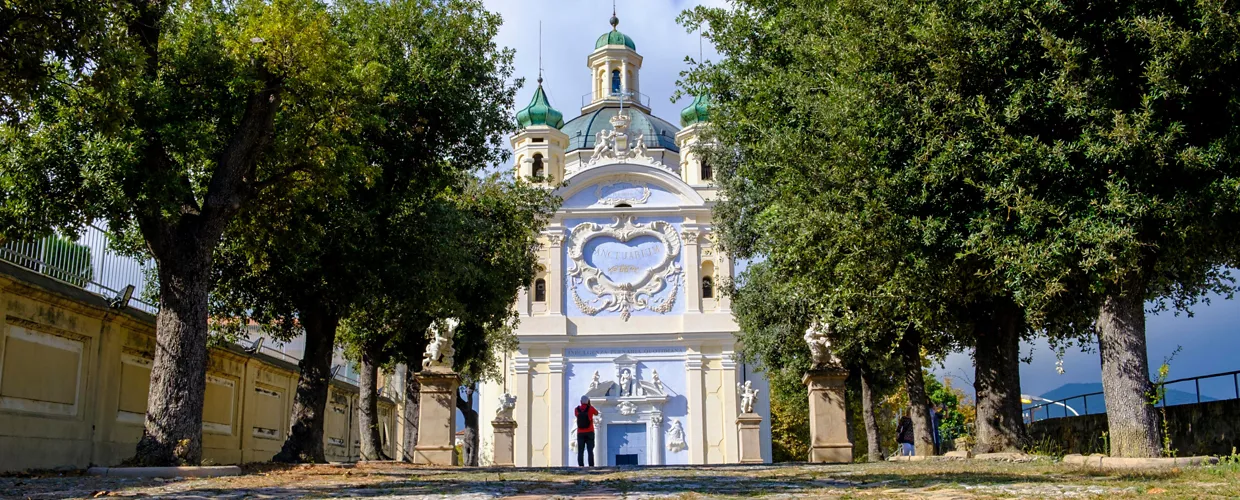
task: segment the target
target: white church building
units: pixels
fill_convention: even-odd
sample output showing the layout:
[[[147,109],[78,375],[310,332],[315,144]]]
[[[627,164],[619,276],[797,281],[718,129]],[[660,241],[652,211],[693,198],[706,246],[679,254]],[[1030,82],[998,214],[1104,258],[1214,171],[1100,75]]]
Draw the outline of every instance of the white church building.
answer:
[[[585,394],[602,413],[596,421],[596,465],[714,464],[739,462],[739,384],[749,381],[761,392],[753,411],[761,416],[762,459],[771,461],[768,386],[765,375],[734,359],[737,328],[728,298],[720,294],[720,284],[733,273],[733,262],[718,249],[711,211],[718,197],[710,166],[694,153],[694,146],[709,121],[709,99],[700,96],[681,112],[680,127],[652,115],[640,83],[642,60],[632,39],[616,30],[619,20],[612,16],[612,30],[600,36],[586,61],[593,88],[576,118],[567,121],[551,106],[541,80],[530,104],[517,112],[519,129],[511,138],[517,175],[553,187],[565,202],[545,231],[539,253],[543,271],[519,297],[518,350],[503,356],[503,378],[480,386],[480,432],[483,464],[491,462],[491,420],[504,393],[516,396],[515,466],[576,466],[574,407]]]

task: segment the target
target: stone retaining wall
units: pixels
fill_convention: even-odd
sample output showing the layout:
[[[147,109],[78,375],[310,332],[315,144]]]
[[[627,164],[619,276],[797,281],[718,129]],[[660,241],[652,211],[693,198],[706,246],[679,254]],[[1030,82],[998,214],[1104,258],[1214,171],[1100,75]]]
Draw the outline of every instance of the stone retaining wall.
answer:
[[[1171,439],[1171,447],[1178,456],[1229,455],[1240,446],[1240,400],[1233,399],[1167,407],[1166,411]],[[1107,429],[1107,415],[1101,414],[1061,418],[1055,418],[1038,421],[1029,426],[1029,433],[1035,443],[1053,443],[1061,453],[1076,454],[1106,453],[1103,435]]]

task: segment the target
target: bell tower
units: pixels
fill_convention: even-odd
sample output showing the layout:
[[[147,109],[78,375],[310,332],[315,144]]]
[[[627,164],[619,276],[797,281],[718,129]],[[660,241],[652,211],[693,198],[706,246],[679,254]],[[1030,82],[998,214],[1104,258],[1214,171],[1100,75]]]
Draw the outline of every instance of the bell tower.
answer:
[[[619,18],[614,13],[609,22],[613,29],[597,38],[595,49],[589,56],[587,63],[592,75],[591,101],[582,108],[582,114],[604,107],[623,105],[627,107],[636,107],[649,114],[648,102],[642,98],[639,75],[642,64],[642,58],[636,51],[632,38],[618,31]]]
[[[517,112],[518,132],[511,137],[511,142],[515,155],[516,177],[549,186],[565,179],[565,151],[568,146],[569,137],[559,129],[564,126],[563,114],[551,106],[542,84],[543,80],[541,75],[538,79],[538,87],[529,104]]]
[[[708,95],[699,95],[685,108],[681,112],[681,118],[680,122],[683,128],[675,137],[677,145],[680,149],[681,171],[682,180],[693,186],[707,185],[713,182],[714,174],[712,166],[702,152],[698,151],[704,129],[708,125],[710,100]]]

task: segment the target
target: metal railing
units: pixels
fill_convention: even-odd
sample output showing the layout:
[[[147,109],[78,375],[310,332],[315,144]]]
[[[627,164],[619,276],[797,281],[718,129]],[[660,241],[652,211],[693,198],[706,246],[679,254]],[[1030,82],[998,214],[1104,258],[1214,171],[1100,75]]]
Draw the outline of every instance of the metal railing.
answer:
[[[1164,391],[1156,405],[1162,407],[1202,403],[1201,380],[1232,378],[1231,396],[1220,398],[1208,396],[1209,400],[1219,400],[1240,399],[1240,370],[1232,371],[1171,380],[1163,382],[1159,388]],[[1074,416],[1069,414],[1070,409],[1081,415],[1106,413],[1105,401],[1099,401],[1103,397],[1104,392],[1095,392],[1073,396],[1028,407],[1023,410],[1027,422],[1055,418]],[[1193,383],[1193,400],[1178,402],[1169,404],[1166,390],[1171,385]],[[1090,411],[1089,401],[1091,397],[1095,398],[1094,411]],[[1080,406],[1074,404],[1079,400]]]
[[[640,92],[635,93],[631,92],[610,92],[601,100],[609,102],[613,102],[636,103],[646,108],[650,108],[650,97]],[[588,106],[600,100],[595,98],[594,93],[587,93],[582,96],[582,107]]]
[[[129,285],[134,287],[133,296],[127,305],[151,313],[157,312],[158,307],[140,298],[145,296],[146,282],[146,273],[155,268],[152,260],[143,261],[119,254],[113,250],[111,233],[92,224],[87,226],[75,240],[57,233],[34,241],[6,241],[0,248],[0,259],[81,288],[109,299],[121,298]]]

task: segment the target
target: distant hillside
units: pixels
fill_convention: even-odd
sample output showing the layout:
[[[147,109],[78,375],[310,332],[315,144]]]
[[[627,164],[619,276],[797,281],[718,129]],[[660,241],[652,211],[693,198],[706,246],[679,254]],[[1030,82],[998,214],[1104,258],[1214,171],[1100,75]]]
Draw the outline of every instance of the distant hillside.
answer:
[[[1040,397],[1055,401],[1063,401],[1081,413],[1085,413],[1081,398],[1064,401],[1068,398],[1075,396],[1103,391],[1102,384],[1098,383],[1069,383],[1042,394]],[[1198,399],[1194,393],[1175,389],[1167,389],[1167,404],[1171,405],[1195,403]],[[1105,399],[1102,394],[1088,397],[1089,414],[1100,413],[1105,406]],[[1218,400],[1202,394],[1201,402]]]

